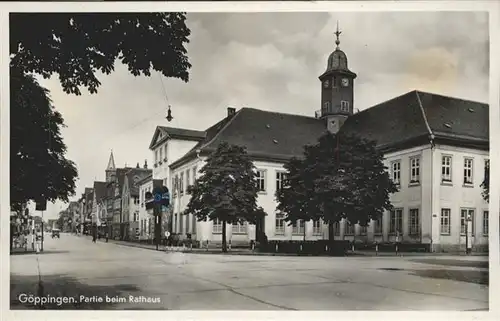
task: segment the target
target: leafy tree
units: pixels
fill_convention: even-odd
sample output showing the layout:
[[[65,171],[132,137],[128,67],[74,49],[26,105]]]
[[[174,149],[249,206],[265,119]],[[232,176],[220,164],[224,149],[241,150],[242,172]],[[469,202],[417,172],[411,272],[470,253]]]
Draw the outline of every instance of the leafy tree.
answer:
[[[194,214],[199,222],[208,218],[212,221],[219,220],[222,224],[222,251],[227,253],[226,232],[226,223],[234,224],[247,222],[254,223],[263,212],[262,208],[258,208],[256,203],[258,188],[256,184],[255,168],[244,147],[228,144],[223,142],[218,147],[207,159],[205,164],[200,171],[202,174],[188,190],[191,198],[184,214]]]
[[[33,76],[17,73],[12,75],[10,84],[11,92],[11,115],[10,165],[11,205],[13,210],[17,211],[21,210],[23,204],[31,200],[37,200],[43,195],[49,202],[58,199],[65,201],[74,194],[77,170],[73,162],[65,158],[66,147],[61,136],[61,129],[64,125],[63,119],[60,113],[54,110],[46,89],[40,86]]]
[[[487,166],[485,168],[485,174],[484,179],[481,185],[482,189],[482,195],[483,199],[487,202],[489,202],[489,196],[490,172],[490,167],[488,163]]]
[[[98,78],[99,73],[108,75],[113,71],[117,60],[127,65],[131,74],[150,76],[152,70],[161,72],[164,76],[178,78],[187,82],[190,65],[185,47],[190,31],[185,23],[186,15],[182,13],[11,13],[10,17],[10,37],[9,41],[11,86],[11,193],[13,210],[19,210],[21,203],[43,197],[50,201],[58,199],[65,201],[74,193],[77,172],[73,163],[63,157],[67,149],[60,135],[60,128],[64,126],[61,114],[53,110],[47,90],[38,84],[32,75],[38,74],[46,79],[57,73],[64,92],[80,95],[82,87],[95,94],[101,83]]]
[[[178,78],[186,82],[188,81],[188,70],[191,66],[188,61],[187,52],[184,46],[191,32],[185,24],[186,14],[173,13],[10,13],[10,49],[11,59],[10,66],[24,73],[35,73],[47,78],[56,73],[65,92],[80,95],[80,87],[86,87],[90,93],[96,93],[100,83],[95,73],[110,74],[113,70],[117,59],[128,66],[129,71],[134,75],[151,75],[151,70],[159,71],[166,77]]]
[[[284,165],[288,173],[283,188],[277,191],[278,204],[277,209],[285,213],[287,221],[292,222],[298,219],[309,220],[323,220],[329,224],[329,236],[333,235],[333,224],[344,218],[353,223],[357,223],[366,227],[370,220],[380,218],[384,211],[392,208],[389,199],[390,194],[398,190],[390,178],[383,163],[383,156],[376,148],[375,142],[365,140],[355,136],[341,134],[336,135],[328,133],[318,139],[318,144],[304,147],[304,157],[300,159],[294,158]]]

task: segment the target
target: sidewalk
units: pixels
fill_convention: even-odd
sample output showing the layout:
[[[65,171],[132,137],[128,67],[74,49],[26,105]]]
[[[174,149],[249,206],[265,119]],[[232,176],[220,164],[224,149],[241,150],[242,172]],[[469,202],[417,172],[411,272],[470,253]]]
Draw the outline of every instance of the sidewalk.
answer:
[[[312,255],[303,255],[292,253],[277,253],[252,251],[251,249],[239,248],[229,250],[224,254],[220,248],[197,248],[169,247],[168,251],[164,245],[159,245],[158,251],[191,253],[196,254],[212,254],[235,255],[275,256],[314,256]],[[414,252],[400,252],[397,254],[394,252],[380,252],[376,253],[375,251],[355,251],[353,252],[349,251],[346,256],[382,257],[436,257],[445,256],[468,257],[488,257],[488,253],[472,253],[468,255],[464,253],[442,253]],[[131,247],[141,248],[145,249],[156,250],[156,245],[152,244],[137,243],[128,241],[110,240],[109,238],[108,243]],[[98,242],[106,242],[105,239],[99,239]],[[320,255],[322,256],[329,257],[326,255]],[[90,236],[88,241],[91,241]]]

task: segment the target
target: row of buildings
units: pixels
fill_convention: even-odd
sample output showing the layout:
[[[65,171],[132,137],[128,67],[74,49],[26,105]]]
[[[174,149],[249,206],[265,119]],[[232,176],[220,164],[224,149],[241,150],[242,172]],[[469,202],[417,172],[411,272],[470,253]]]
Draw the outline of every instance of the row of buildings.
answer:
[[[152,238],[152,218],[145,208],[145,193],[151,190],[155,181],[167,186],[171,192],[171,207],[163,209],[165,229],[183,236],[191,235],[197,241],[221,242],[222,222],[214,221],[198,221],[190,215],[183,215],[189,199],[187,188],[197,177],[208,156],[222,142],[245,146],[257,169],[258,203],[268,213],[262,224],[268,239],[291,240],[311,240],[329,238],[327,226],[321,222],[296,222],[290,226],[284,223],[284,214],[276,211],[275,191],[281,187],[285,173],[284,165],[290,158],[302,156],[304,145],[316,143],[318,138],[327,131],[335,133],[340,131],[374,140],[385,156],[385,162],[391,177],[399,187],[399,191],[390,196],[394,209],[367,227],[344,221],[336,223],[333,238],[365,242],[386,242],[401,241],[427,244],[435,251],[447,251],[465,247],[466,233],[474,249],[487,250],[489,226],[489,209],[481,194],[485,170],[489,165],[489,108],[487,104],[415,90],[359,112],[354,107],[354,81],[358,76],[348,68],[347,56],[340,48],[337,38],[337,47],[328,57],[326,70],[319,78],[321,109],[311,117],[273,112],[250,108],[237,109],[230,107],[220,121],[203,131],[159,126],[155,129],[149,146],[153,160],[152,168],[116,168],[112,153],[106,171],[106,181],[97,182],[82,195],[80,202],[83,213],[92,214],[106,227],[111,237],[145,239]],[[255,238],[255,226],[248,224],[227,227],[227,238],[234,243],[246,243]]]

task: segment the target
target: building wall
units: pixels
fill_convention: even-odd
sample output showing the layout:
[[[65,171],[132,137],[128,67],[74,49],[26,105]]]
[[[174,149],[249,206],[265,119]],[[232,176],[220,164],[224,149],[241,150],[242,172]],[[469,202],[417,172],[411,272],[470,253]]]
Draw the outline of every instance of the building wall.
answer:
[[[435,175],[433,180],[434,186],[432,197],[434,201],[432,220],[433,242],[437,251],[438,250],[465,248],[466,236],[460,231],[461,225],[461,209],[474,209],[474,215],[472,244],[473,248],[482,249],[486,248],[488,243],[488,237],[487,232],[483,234],[483,219],[484,211],[488,211],[488,203],[483,199],[481,194],[482,190],[480,186],[484,179],[485,167],[485,163],[489,158],[489,152],[470,149],[438,145],[434,153],[434,166],[439,168],[439,172]],[[441,170],[442,156],[451,156],[452,162],[451,172],[452,182],[443,182],[441,175]],[[451,217],[451,230],[449,234],[441,233],[441,217],[442,209],[450,209]],[[464,158],[469,158],[473,160],[472,184],[464,184]]]
[[[487,247],[488,237],[483,232],[483,211],[488,210],[488,205],[482,198],[480,185],[483,180],[485,161],[488,157],[488,152],[440,145],[433,149],[427,145],[386,154],[384,162],[392,178],[392,164],[396,161],[400,161],[400,178],[399,191],[389,196],[394,208],[402,210],[402,225],[399,233],[390,233],[391,213],[385,212],[382,218],[382,233],[375,234],[375,222],[371,222],[362,236],[362,228],[356,224],[352,235],[346,235],[346,222],[342,221],[334,238],[362,242],[395,242],[395,241],[433,244],[433,248],[438,251],[454,250],[465,246],[465,236],[460,234],[460,208],[470,208],[475,210],[475,235],[473,239],[473,247],[479,251]],[[267,215],[265,222],[265,232],[269,239],[290,240],[304,240],[304,234],[292,234],[292,226],[285,225],[284,233],[276,232],[276,173],[285,171],[282,163],[255,161],[255,165],[258,170],[264,171],[266,191],[258,193],[258,205],[263,207]],[[173,197],[174,232],[182,234],[186,233],[186,221],[192,219],[178,214],[184,210],[190,196],[184,193],[181,197]],[[222,238],[221,233],[213,233],[213,221],[196,222],[195,240],[201,241],[220,242]],[[305,240],[328,239],[328,228],[326,224],[321,225],[319,231],[313,232],[313,221],[305,222]],[[231,226],[227,226],[227,239],[234,243],[247,242],[255,238],[255,227],[249,224],[246,234],[233,234]],[[442,155],[451,155],[452,186],[442,182]],[[464,164],[464,156],[473,158],[473,186],[463,186]],[[451,232],[449,236],[440,234],[440,217],[442,208],[449,208],[451,212],[450,222]],[[186,181],[186,172],[196,166],[199,171],[205,162],[195,159],[172,172],[172,178],[183,172]],[[410,210],[418,210],[419,230],[415,235],[410,235]],[[414,157],[419,159],[419,167],[418,183],[411,183],[411,161]],[[173,191],[172,181],[168,183],[169,189]],[[190,180],[194,181],[191,173]]]
[[[173,171],[167,183],[167,186],[171,192],[172,222],[172,231],[175,233],[183,233],[181,234],[191,233],[193,238],[198,240],[208,238],[208,227],[202,222],[195,221],[192,214],[186,215],[181,215],[189,202],[190,197],[187,193],[187,187],[193,184],[196,178],[199,177],[199,171],[205,163],[205,157],[199,157],[181,166]],[[176,177],[180,179],[182,174],[183,182],[182,187],[183,191],[179,193],[178,187],[175,186],[174,181]]]
[[[150,233],[149,224],[151,216],[146,209],[145,204],[145,192],[152,192],[153,186],[153,182],[151,178],[141,184],[139,188],[139,221],[140,235],[140,239],[152,239],[154,235]]]
[[[170,170],[169,165],[183,156],[196,145],[197,142],[193,141],[187,141],[175,139],[169,139],[158,146],[152,151],[153,161],[154,159],[153,168],[153,179],[159,179],[167,181],[169,177]],[[162,156],[161,161],[161,165],[159,157],[160,155],[160,150],[162,150],[161,154]],[[166,147],[166,156],[165,153],[165,145]],[[156,156],[158,153],[158,159]],[[167,185],[164,183],[165,187]]]

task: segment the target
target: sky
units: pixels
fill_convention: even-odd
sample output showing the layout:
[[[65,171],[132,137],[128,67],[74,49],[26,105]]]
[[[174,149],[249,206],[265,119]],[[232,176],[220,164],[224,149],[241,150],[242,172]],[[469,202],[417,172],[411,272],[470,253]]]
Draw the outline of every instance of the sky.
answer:
[[[157,125],[200,130],[204,130],[226,116],[228,106],[237,108],[250,107],[265,110],[313,116],[315,111],[320,109],[320,83],[317,77],[326,70],[327,57],[335,48],[335,31],[338,20],[341,32],[340,47],[348,57],[349,69],[356,73],[354,107],[360,111],[415,89],[488,103],[489,47],[488,14],[475,12],[362,12],[338,13],[315,12],[311,13],[188,13],[187,24],[192,33],[187,47],[191,68],[189,82],[162,78],[156,72],[150,77],[134,77],[119,62],[113,74],[99,77],[102,83],[97,94],[90,95],[85,89],[80,97],[63,93],[57,76],[40,83],[49,89],[55,108],[62,113],[67,127],[62,130],[68,149],[67,158],[75,162],[79,173],[75,201],[86,187],[91,187],[94,180],[103,181],[111,149],[118,167],[142,165],[146,159],[152,164],[152,152],[147,149]],[[54,219],[65,204],[49,204],[45,217]],[[169,103],[172,109],[173,121],[169,123],[164,117]]]

